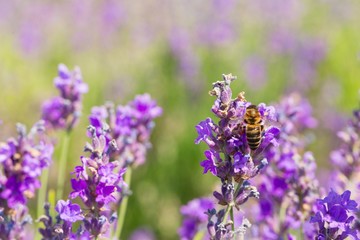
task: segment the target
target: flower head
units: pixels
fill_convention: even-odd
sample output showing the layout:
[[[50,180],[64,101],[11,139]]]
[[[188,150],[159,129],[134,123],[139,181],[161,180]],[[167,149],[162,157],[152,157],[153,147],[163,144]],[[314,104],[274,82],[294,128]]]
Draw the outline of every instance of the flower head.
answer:
[[[313,223],[317,223],[318,228],[318,232],[317,239],[326,238],[334,239],[338,239],[342,240],[350,236],[354,237],[354,240],[358,238],[357,234],[359,234],[353,226],[355,219],[355,215],[358,211],[358,205],[355,201],[350,199],[351,193],[350,191],[346,191],[340,195],[335,192],[332,189],[324,199],[319,199],[317,203],[318,205],[318,210],[315,215],[311,217],[310,222]]]
[[[198,198],[200,199],[195,199],[191,201],[186,205],[181,207],[180,211],[184,218],[182,225],[178,231],[179,235],[182,240],[188,240],[193,239],[195,235],[200,229],[205,227],[207,222],[208,217],[206,213],[208,210],[212,209],[216,206],[213,201],[207,198]]]
[[[60,96],[51,99],[44,102],[42,109],[42,118],[47,124],[49,126],[55,129],[64,129],[71,130],[76,124],[81,113],[82,105],[82,95],[88,91],[88,85],[83,82],[81,72],[79,68],[77,67],[71,72],[64,64],[60,64],[58,68],[58,76],[54,80],[54,84],[60,92]]]
[[[73,223],[77,221],[81,220],[85,217],[82,214],[82,212],[79,205],[77,204],[72,204],[69,200],[65,201],[60,199],[56,205],[55,209],[59,214],[60,218],[65,221]]]
[[[69,201],[59,201],[57,205],[57,210],[61,219],[68,222],[80,220],[83,220],[84,229],[89,232],[91,236],[97,237],[106,234],[113,219],[110,213],[111,209],[110,204],[119,200],[121,196],[122,188],[124,184],[122,177],[126,170],[120,166],[119,162],[110,162],[110,157],[117,149],[116,145],[114,141],[107,142],[104,135],[97,136],[95,127],[91,126],[88,129],[92,139],[92,143],[87,143],[85,147],[85,151],[91,154],[87,157],[81,157],[81,165],[76,167],[74,173],[76,177],[70,181],[73,189],[69,196],[72,199],[79,197],[87,209],[82,215],[79,205],[70,203]]]
[[[150,139],[150,135],[155,124],[153,120],[162,114],[162,110],[150,96],[149,94],[135,96],[135,99],[124,106],[119,105],[116,109],[112,103],[108,103],[104,106],[94,107],[89,118],[90,124],[94,126],[98,137],[103,134],[108,142],[112,139],[114,139],[117,145],[118,149],[111,154],[111,159],[122,161],[123,165],[140,165],[145,162],[147,149],[151,148]]]
[[[0,143],[0,162],[2,165],[3,177],[0,178],[0,199],[6,199],[7,205],[1,207],[7,207],[14,208],[19,204],[26,205],[28,199],[33,197],[35,195],[35,191],[39,188],[41,184],[38,178],[44,168],[48,167],[51,161],[53,150],[52,144],[48,143],[43,133],[44,129],[42,120],[36,124],[27,135],[25,126],[21,124],[17,124],[18,138],[11,138],[5,143]]]
[[[260,172],[268,163],[266,156],[270,156],[271,152],[271,146],[278,146],[277,139],[280,131],[278,127],[269,125],[265,126],[264,122],[273,122],[277,120],[275,108],[262,103],[256,106],[245,100],[244,92],[240,92],[234,100],[230,84],[237,78],[229,74],[227,75],[223,74],[223,81],[218,81],[213,84],[213,88],[209,93],[216,98],[211,110],[219,120],[217,123],[210,118],[200,122],[196,127],[198,135],[194,142],[198,144],[203,141],[207,144],[208,148],[205,152],[206,159],[200,162],[204,173],[210,172],[221,180],[221,191],[214,191],[213,195],[217,200],[219,205],[226,206],[226,210],[224,209],[217,211],[214,209],[208,211],[208,232],[211,239],[228,239],[239,234],[244,235],[246,230],[249,226],[248,221],[244,221],[241,225],[235,228],[233,221],[228,220],[228,214],[234,207],[239,210],[241,205],[243,205],[250,197],[259,198],[259,192],[256,187],[251,185],[250,180],[257,176]],[[197,230],[192,221],[186,219],[184,222],[191,233]],[[212,217],[217,219],[215,222]]]

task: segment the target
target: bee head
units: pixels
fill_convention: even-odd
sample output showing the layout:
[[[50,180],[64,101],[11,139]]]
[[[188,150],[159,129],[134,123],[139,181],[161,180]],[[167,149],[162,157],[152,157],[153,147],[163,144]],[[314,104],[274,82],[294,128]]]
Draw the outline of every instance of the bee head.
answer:
[[[258,117],[259,113],[258,109],[256,105],[251,105],[249,106],[248,106],[246,110],[246,114],[250,117]]]

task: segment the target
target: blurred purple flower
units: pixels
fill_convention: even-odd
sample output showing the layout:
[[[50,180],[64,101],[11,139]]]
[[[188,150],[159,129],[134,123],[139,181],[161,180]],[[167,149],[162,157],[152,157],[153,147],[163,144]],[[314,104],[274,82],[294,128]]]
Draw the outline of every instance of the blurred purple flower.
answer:
[[[175,60],[177,66],[178,74],[185,83],[189,90],[193,92],[198,93],[201,88],[202,90],[202,81],[193,79],[199,79],[200,72],[200,60],[198,56],[194,50],[194,43],[191,38],[189,33],[182,29],[175,28],[170,32],[169,41],[169,47],[172,55]]]
[[[109,142],[113,138],[116,142],[118,149],[111,154],[111,159],[120,161],[124,166],[129,164],[137,166],[143,164],[145,161],[147,149],[151,148],[150,138],[151,132],[155,125],[154,120],[162,114],[162,110],[150,96],[149,94],[137,95],[134,100],[130,102],[125,106],[119,105],[115,111],[113,103],[108,103],[104,106],[94,107],[89,118],[90,123],[95,127],[95,131],[98,136],[102,134],[106,136],[106,141]]]
[[[49,126],[55,129],[65,129],[69,131],[75,126],[81,113],[82,107],[82,95],[88,91],[88,85],[83,82],[81,72],[77,66],[72,72],[63,64],[58,65],[58,76],[54,80],[54,84],[56,88],[60,91],[60,96],[51,99],[44,102],[42,109],[42,117]]]
[[[18,204],[22,205],[26,205],[28,199],[34,197],[36,189],[40,187],[40,182],[38,178],[44,168],[48,167],[51,161],[53,150],[53,146],[47,142],[44,133],[43,135],[44,128],[43,123],[41,121],[34,125],[30,132],[27,135],[25,125],[17,124],[18,137],[9,139],[6,143],[0,143],[0,162],[2,166],[3,177],[0,178],[0,203],[2,199],[6,199],[6,203],[3,207],[17,208]]]
[[[244,64],[244,68],[245,80],[249,83],[249,87],[251,87],[255,89],[258,89],[265,86],[267,79],[267,67],[265,61],[259,57],[255,56],[251,57],[249,57]]]
[[[360,233],[353,226],[355,219],[355,214],[358,213],[358,205],[354,200],[350,200],[351,192],[346,190],[342,195],[338,195],[335,191],[331,190],[326,198],[318,200],[318,210],[315,215],[311,217],[310,222],[313,223],[317,223],[318,231],[316,239],[337,239],[342,240],[352,235],[353,239],[359,239]]]
[[[178,232],[180,239],[184,240],[188,240],[193,239],[197,232],[202,229],[205,231],[205,229],[208,217],[209,216],[205,213],[209,210],[213,209],[215,206],[214,202],[208,198],[198,198],[200,199],[195,199],[191,201],[186,205],[182,206],[180,211],[184,218],[182,225],[179,229]]]
[[[16,239],[23,240],[28,239],[29,235],[26,232],[25,226],[32,223],[32,219],[28,212],[28,208],[24,205],[17,205],[16,211],[15,209],[4,208],[3,199],[0,199],[0,239]],[[0,187],[1,189],[1,184]]]
[[[129,238],[129,240],[154,240],[156,239],[154,233],[150,230],[146,228],[139,228],[133,232]]]
[[[259,191],[261,195],[259,209],[256,215],[257,227],[257,237],[261,237],[264,239],[274,239],[285,238],[289,233],[289,229],[297,229],[306,222],[314,211],[314,204],[319,194],[319,184],[316,178],[316,164],[311,152],[304,152],[307,144],[304,134],[305,130],[316,126],[316,121],[312,116],[312,110],[310,104],[298,94],[292,94],[282,99],[276,107],[276,117],[277,121],[281,127],[281,131],[278,140],[279,147],[270,149],[266,152],[266,156],[270,164],[259,178],[260,182]],[[303,233],[312,238],[312,225],[303,228]]]

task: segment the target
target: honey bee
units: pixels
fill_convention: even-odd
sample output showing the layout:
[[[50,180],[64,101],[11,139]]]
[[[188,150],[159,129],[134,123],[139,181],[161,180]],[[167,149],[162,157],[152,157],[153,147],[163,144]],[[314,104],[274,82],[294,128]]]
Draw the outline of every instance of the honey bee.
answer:
[[[253,105],[251,105],[246,108],[244,119],[245,126],[243,127],[249,147],[251,151],[255,151],[259,146],[261,142],[261,139],[263,135],[264,127],[264,123],[261,116],[260,112],[258,110],[257,106]]]

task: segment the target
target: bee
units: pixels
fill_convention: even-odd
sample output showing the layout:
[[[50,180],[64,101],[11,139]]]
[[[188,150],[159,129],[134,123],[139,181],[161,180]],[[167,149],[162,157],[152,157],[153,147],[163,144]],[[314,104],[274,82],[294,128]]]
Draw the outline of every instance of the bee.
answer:
[[[246,135],[246,138],[251,151],[255,151],[260,145],[264,130],[264,123],[262,119],[262,117],[259,111],[258,110],[257,106],[253,105],[251,105],[246,108],[244,119],[245,126],[243,126],[243,129]]]

